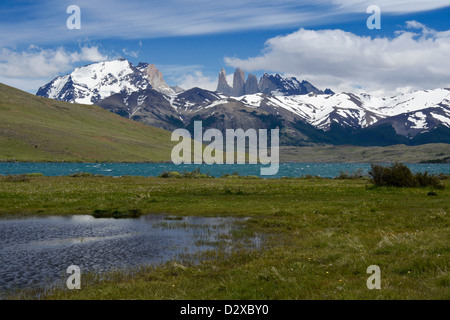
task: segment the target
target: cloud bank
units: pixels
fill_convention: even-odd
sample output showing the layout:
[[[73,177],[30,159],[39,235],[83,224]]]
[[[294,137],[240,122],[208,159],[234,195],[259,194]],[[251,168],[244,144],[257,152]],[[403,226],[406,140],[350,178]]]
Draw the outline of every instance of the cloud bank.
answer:
[[[366,9],[374,1],[354,0],[323,0],[314,2],[303,0],[235,0],[221,1],[199,0],[156,0],[150,1],[130,0],[125,2],[118,0],[78,0],[77,4],[81,10],[81,30],[68,31],[65,23],[68,16],[66,9],[70,2],[57,0],[50,0],[43,2],[29,2],[26,7],[17,2],[5,0],[0,3],[0,43],[5,46],[34,43],[45,44],[66,41],[77,37],[81,37],[100,40],[108,38],[135,39],[176,36],[199,35],[248,30],[306,26],[314,26],[335,21],[342,21],[346,15],[354,13],[366,14]],[[379,0],[376,4],[380,6],[383,13],[409,13],[442,8],[450,5],[448,0],[413,1],[397,0]]]
[[[450,31],[440,32],[435,31],[416,21],[408,21],[404,29],[397,32],[393,38],[373,38],[360,36],[340,30],[323,30],[317,31],[301,29],[289,35],[276,37],[266,41],[265,47],[260,56],[243,59],[229,57],[225,57],[225,63],[235,68],[239,67],[249,72],[261,70],[297,76],[301,79],[305,79],[322,88],[329,87],[336,91],[362,91],[374,94],[385,94],[397,92],[403,92],[416,89],[428,89],[440,87],[450,87],[450,60],[448,56],[450,49]]]
[[[383,13],[408,13],[432,10],[448,6],[449,2],[446,0],[435,0],[431,1],[423,0],[379,0],[375,1],[371,0],[332,0],[328,2],[330,2],[338,7],[340,11],[357,12],[363,12],[368,6],[373,5],[377,5],[381,8]]]
[[[77,51],[68,51],[62,47],[55,49],[43,49],[37,46],[31,45],[28,50],[18,51],[6,48],[0,49],[0,82],[17,87],[27,91],[36,90],[36,88],[48,81],[48,78],[55,77],[61,74],[72,70],[75,63],[82,62],[96,62],[110,59],[107,55],[102,54],[97,46],[83,46]]]

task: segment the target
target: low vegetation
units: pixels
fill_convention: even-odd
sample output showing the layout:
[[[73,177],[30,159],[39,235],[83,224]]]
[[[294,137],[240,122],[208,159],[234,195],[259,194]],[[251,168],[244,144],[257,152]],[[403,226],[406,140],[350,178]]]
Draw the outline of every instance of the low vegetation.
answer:
[[[133,214],[166,214],[170,216],[216,216],[247,217],[240,230],[241,235],[259,235],[263,240],[261,250],[240,250],[232,253],[219,250],[206,253],[194,261],[187,258],[156,267],[146,267],[132,273],[127,270],[112,272],[107,275],[87,275],[82,277],[82,289],[73,291],[60,289],[48,292],[41,298],[50,299],[449,299],[450,280],[448,266],[450,255],[448,243],[450,199],[449,180],[440,181],[448,188],[440,190],[430,187],[418,188],[376,187],[367,179],[319,179],[297,178],[271,179],[219,178],[190,179],[186,178],[102,177],[37,177],[18,183],[0,177],[0,214],[4,217],[86,214],[108,215]],[[366,286],[368,265],[379,265],[382,275],[381,290],[368,290]]]
[[[166,172],[164,172],[158,177],[163,178],[214,178],[208,174],[201,173],[200,168],[196,168],[198,169],[195,169],[191,172],[186,172],[186,171],[182,173],[174,171]]]
[[[142,215],[142,211],[139,209],[129,209],[125,211],[108,209],[95,209],[92,215],[96,218],[113,218],[117,219],[124,218],[136,218]]]
[[[373,182],[376,186],[411,187],[430,187],[438,189],[444,189],[444,185],[441,184],[439,176],[430,175],[426,172],[413,174],[409,168],[403,164],[396,163],[389,167],[384,167],[380,165],[372,164],[370,174]]]
[[[339,175],[339,176],[336,177],[336,179],[359,179],[364,177],[364,176],[361,169],[356,170],[358,171],[352,173],[341,171]]]

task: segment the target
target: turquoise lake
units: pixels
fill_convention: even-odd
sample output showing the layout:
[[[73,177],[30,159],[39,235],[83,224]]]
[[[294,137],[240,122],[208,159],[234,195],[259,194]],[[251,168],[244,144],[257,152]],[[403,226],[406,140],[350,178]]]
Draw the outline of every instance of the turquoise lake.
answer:
[[[108,176],[121,176],[125,175],[134,176],[157,176],[166,171],[188,172],[198,168],[204,173],[208,173],[213,176],[219,177],[225,174],[231,174],[236,171],[241,175],[255,175],[260,176],[260,171],[261,165],[238,164],[228,165],[220,165],[216,164],[212,165],[175,165],[171,163],[58,163],[14,163],[0,163],[0,175],[32,173],[41,173],[47,176],[55,176],[70,175],[79,172],[86,172]],[[307,175],[313,175],[328,178],[332,178],[337,176],[342,172],[352,173],[360,169],[364,175],[370,171],[370,164],[366,163],[281,163],[277,174],[270,176],[263,176],[266,178],[299,177]],[[437,174],[439,173],[450,174],[450,164],[405,164],[414,172],[423,172],[427,171],[431,174]]]

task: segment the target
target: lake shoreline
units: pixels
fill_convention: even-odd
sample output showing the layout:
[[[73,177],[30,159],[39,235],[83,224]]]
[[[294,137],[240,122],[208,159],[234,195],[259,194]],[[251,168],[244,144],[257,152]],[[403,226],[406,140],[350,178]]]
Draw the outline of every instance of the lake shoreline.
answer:
[[[199,171],[203,174],[218,178],[224,176],[237,174],[240,176],[256,176],[262,178],[273,179],[289,177],[291,178],[315,176],[327,178],[334,178],[342,175],[340,173],[353,174],[358,174],[367,177],[371,167],[370,163],[284,163],[280,163],[276,174],[272,175],[262,175],[262,168],[268,167],[256,164],[200,164],[183,164],[177,165],[170,163],[59,163],[52,162],[45,163],[28,163],[0,163],[0,176],[27,174],[35,175],[56,176],[68,176],[88,174],[100,176],[112,176],[117,177],[128,176],[157,177],[168,172],[177,172],[182,173]],[[423,172],[427,171],[430,174],[450,174],[450,166],[447,164],[435,163],[405,163],[414,172]],[[383,165],[390,165],[391,163],[382,162]]]
[[[379,146],[328,145],[316,146],[280,146],[280,163],[378,163],[382,162],[387,163],[401,162],[406,163],[414,163],[444,161],[445,159],[450,157],[450,144],[444,143],[432,143],[414,146],[401,145]],[[94,158],[87,157],[78,159],[72,156],[64,158],[52,157],[44,157],[44,158],[25,156],[7,156],[0,153],[0,163],[18,162],[19,163],[29,162],[36,163],[49,163],[53,162],[60,163],[164,163],[172,163],[169,153],[165,158],[160,158],[157,160],[145,160],[141,156],[134,159],[141,159],[137,162],[131,157],[124,160],[117,160],[113,157],[105,158]]]

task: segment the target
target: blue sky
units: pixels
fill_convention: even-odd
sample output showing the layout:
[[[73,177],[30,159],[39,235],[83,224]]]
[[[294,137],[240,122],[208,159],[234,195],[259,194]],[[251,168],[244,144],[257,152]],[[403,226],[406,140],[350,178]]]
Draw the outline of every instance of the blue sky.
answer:
[[[450,87],[450,63],[447,57],[450,53],[450,1],[413,1],[395,0],[391,1],[337,0],[305,1],[264,0],[216,1],[195,0],[137,1],[77,1],[73,0],[27,1],[2,0],[0,4],[0,82],[34,93],[40,86],[80,65],[103,60],[123,57],[135,64],[142,62],[154,63],[162,72],[169,85],[180,85],[186,88],[198,86],[213,90],[218,72],[223,66],[230,75],[237,66],[260,77],[265,72],[296,76],[309,81],[321,88],[330,87],[336,91],[363,91],[375,94],[384,94],[439,87]],[[376,4],[381,8],[381,30],[369,30],[365,24],[370,14],[366,13],[367,6]],[[81,30],[68,30],[66,7],[75,4],[81,8]]]

